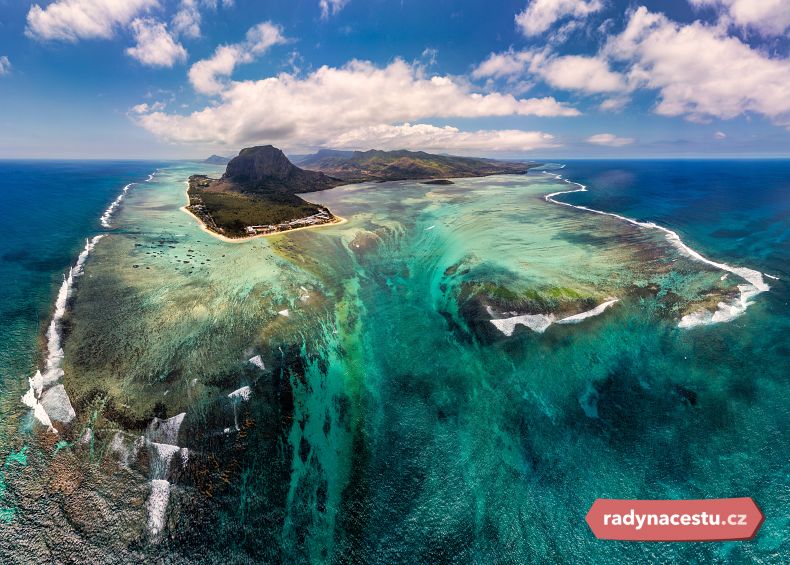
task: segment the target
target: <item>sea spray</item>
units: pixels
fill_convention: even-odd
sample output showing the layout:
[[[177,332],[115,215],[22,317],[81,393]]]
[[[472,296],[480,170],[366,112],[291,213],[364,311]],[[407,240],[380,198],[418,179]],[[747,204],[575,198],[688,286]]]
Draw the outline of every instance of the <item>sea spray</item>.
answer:
[[[611,298],[592,309],[584,312],[561,319],[556,323],[563,324],[573,324],[578,323],[589,318],[597,316],[603,313],[608,308],[620,300],[616,298]]]
[[[146,436],[149,441],[153,442],[177,445],[178,435],[186,413],[180,413],[180,414],[164,420],[155,417],[148,426]]]
[[[574,324],[579,323],[589,318],[597,316],[601,314],[608,308],[620,300],[616,298],[611,298],[590,310],[573,315],[557,320],[553,314],[532,314],[520,315],[507,318],[492,319],[489,321],[506,336],[510,336],[514,333],[516,326],[523,325],[535,332],[542,333],[551,325],[555,323],[560,324]],[[489,307],[489,314],[494,313]]]
[[[226,396],[231,399],[232,403],[234,416],[234,426],[237,432],[240,430],[238,423],[238,414],[237,407],[240,402],[249,401],[252,392],[250,386],[245,386],[233,391]]]
[[[104,212],[100,218],[101,226],[107,229],[112,228],[111,219],[114,214],[120,206],[130,189],[139,183],[130,183],[125,185],[121,192]],[[150,174],[144,182],[152,182],[159,169]]]
[[[136,183],[130,183],[125,186],[122,191],[104,212],[100,218],[101,225],[105,228],[112,228],[110,221],[114,213],[120,206],[128,191]]]
[[[739,297],[730,303],[720,302],[717,306],[717,310],[712,313],[706,310],[697,311],[682,317],[678,324],[679,328],[689,328],[701,325],[731,321],[745,312],[751,304],[751,299],[757,295],[770,289],[769,285],[765,283],[762,272],[743,267],[735,267],[708,259],[684,243],[677,232],[651,222],[642,222],[614,213],[602,211],[585,206],[575,205],[557,200],[553,198],[560,195],[587,191],[587,186],[567,179],[562,179],[561,175],[545,172],[564,182],[580,187],[576,189],[551,193],[544,197],[546,201],[594,213],[613,217],[642,228],[656,229],[664,233],[668,242],[684,255],[694,260],[735,275],[750,283],[745,285],[738,285]]]
[[[164,528],[165,517],[170,495],[170,485],[168,481],[161,479],[156,479],[151,481],[151,493],[147,502],[147,507],[148,519],[147,521],[148,529],[152,537],[157,538]]]
[[[82,275],[87,258],[103,235],[98,235],[86,241],[85,247],[79,255],[75,264],[70,268],[61,285],[56,299],[53,317],[46,333],[47,343],[47,357],[45,361],[45,369],[43,373],[39,370],[29,381],[29,389],[22,398],[22,402],[33,410],[34,415],[38,421],[52,432],[57,433],[52,424],[53,419],[67,424],[74,418],[75,414],[64,389],[52,395],[52,399],[45,403],[53,408],[53,414],[48,414],[46,408],[42,403],[42,398],[49,387],[55,385],[63,376],[62,362],[64,353],[62,347],[62,320],[66,312],[68,299],[71,295],[76,278]]]
[[[148,446],[151,454],[151,474],[153,479],[167,479],[170,466],[173,456],[181,450],[177,445],[148,442]]]
[[[151,479],[151,493],[147,502],[148,520],[148,529],[153,542],[157,542],[164,525],[164,519],[170,497],[170,469],[173,457],[178,454],[180,458],[182,469],[186,467],[189,457],[189,449],[177,446],[177,442],[181,426],[187,413],[180,413],[168,419],[153,418],[147,427],[145,441],[149,449],[150,457],[150,464],[149,475]]]

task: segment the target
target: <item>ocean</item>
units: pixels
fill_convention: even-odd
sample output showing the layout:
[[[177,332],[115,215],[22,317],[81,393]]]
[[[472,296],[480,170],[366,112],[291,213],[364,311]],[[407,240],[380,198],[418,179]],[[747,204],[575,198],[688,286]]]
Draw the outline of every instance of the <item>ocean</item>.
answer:
[[[2,337],[3,417],[0,527],[11,544],[0,545],[1,558],[68,559],[189,562],[497,563],[520,562],[595,563],[633,561],[782,563],[788,558],[789,362],[790,160],[731,161],[654,160],[550,162],[527,175],[465,179],[443,186],[406,182],[352,185],[307,195],[349,222],[231,245],[216,240],[183,212],[185,179],[193,173],[220,174],[222,168],[190,163],[0,163],[12,237],[2,244]],[[749,542],[652,544],[598,541],[583,520],[595,498],[715,498],[753,496],[767,517],[757,537]],[[20,400],[37,368],[47,373],[44,336],[63,277],[90,237],[98,236],[58,320],[62,345],[52,382],[62,383],[76,414],[54,434]],[[103,227],[100,218],[127,184],[130,188]]]
[[[100,217],[128,183],[144,180],[160,164],[134,161],[117,162],[97,161],[32,161],[0,161],[0,194],[3,198],[4,222],[7,232],[0,242],[0,277],[3,299],[0,303],[0,382],[0,391],[25,380],[41,355],[38,339],[50,321],[52,306],[62,279],[85,245],[85,239],[102,232]]]

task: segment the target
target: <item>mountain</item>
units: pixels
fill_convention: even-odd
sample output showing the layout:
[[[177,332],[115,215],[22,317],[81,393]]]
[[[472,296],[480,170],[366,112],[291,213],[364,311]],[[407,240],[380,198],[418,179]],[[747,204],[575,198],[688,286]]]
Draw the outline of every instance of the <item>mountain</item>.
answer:
[[[202,162],[206,164],[219,165],[227,165],[231,158],[225,157],[219,156],[219,155],[214,154],[209,157]]]
[[[305,160],[309,160],[322,159],[332,157],[343,157],[348,158],[353,156],[354,151],[326,149],[320,149],[317,153],[302,155],[291,155],[290,158],[293,163],[301,166]]]
[[[243,149],[239,154],[228,163],[225,174],[221,177],[221,182],[234,184],[242,192],[263,193],[276,192],[294,194],[302,192],[310,192],[322,190],[343,184],[340,180],[328,176],[322,172],[304,170],[294,165],[290,161],[280,149],[268,145],[248,148]]]
[[[239,154],[228,162],[225,172],[220,179],[212,179],[205,175],[194,175],[190,177],[188,190],[189,202],[187,209],[201,220],[209,230],[231,237],[239,237],[261,233],[266,234],[284,230],[335,222],[336,218],[325,208],[303,200],[296,194],[328,189],[345,183],[321,172],[307,171],[292,164],[280,149],[268,145],[243,149]]]
[[[314,154],[302,157],[299,162],[301,167],[310,170],[323,172],[330,176],[349,182],[452,178],[485,176],[499,174],[523,174],[538,164],[510,162],[490,159],[431,154],[427,152],[402,150],[390,151],[372,150],[363,152],[359,151],[350,152],[344,151],[323,150]]]

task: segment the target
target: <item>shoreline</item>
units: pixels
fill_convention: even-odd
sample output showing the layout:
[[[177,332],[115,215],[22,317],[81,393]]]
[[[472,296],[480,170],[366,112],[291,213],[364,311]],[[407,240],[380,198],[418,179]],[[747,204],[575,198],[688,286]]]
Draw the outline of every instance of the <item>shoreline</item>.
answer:
[[[615,213],[598,210],[587,206],[577,205],[554,199],[558,195],[587,192],[587,186],[563,177],[559,175],[545,170],[541,172],[567,184],[575,185],[580,188],[564,191],[559,191],[544,195],[544,201],[618,219],[640,228],[662,231],[670,245],[688,258],[734,275],[742,279],[748,284],[738,285],[739,299],[728,302],[719,302],[716,310],[712,312],[707,309],[699,309],[683,316],[676,326],[685,329],[716,323],[729,322],[743,314],[753,303],[752,298],[770,290],[770,286],[764,281],[762,272],[745,267],[739,267],[714,261],[704,256],[683,242],[679,234],[675,231],[650,221],[640,221]]]
[[[348,219],[332,214],[337,221],[314,225],[300,227],[267,234],[259,234],[237,238],[232,238],[218,233],[208,228],[204,222],[188,208],[190,201],[188,192],[189,188],[184,191],[187,199],[187,204],[178,208],[196,220],[201,230],[218,239],[226,243],[232,243],[236,244],[243,243],[259,238],[270,237],[297,231],[324,227],[341,225],[348,222]]]

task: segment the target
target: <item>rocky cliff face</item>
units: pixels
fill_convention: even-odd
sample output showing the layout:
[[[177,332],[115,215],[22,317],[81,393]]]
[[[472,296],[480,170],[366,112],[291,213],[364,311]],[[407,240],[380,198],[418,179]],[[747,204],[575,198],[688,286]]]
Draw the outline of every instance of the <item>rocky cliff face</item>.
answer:
[[[244,148],[238,155],[229,162],[222,180],[231,182],[243,187],[245,191],[274,190],[296,193],[323,190],[341,184],[336,180],[321,172],[303,170],[291,163],[281,150],[270,145]]]

